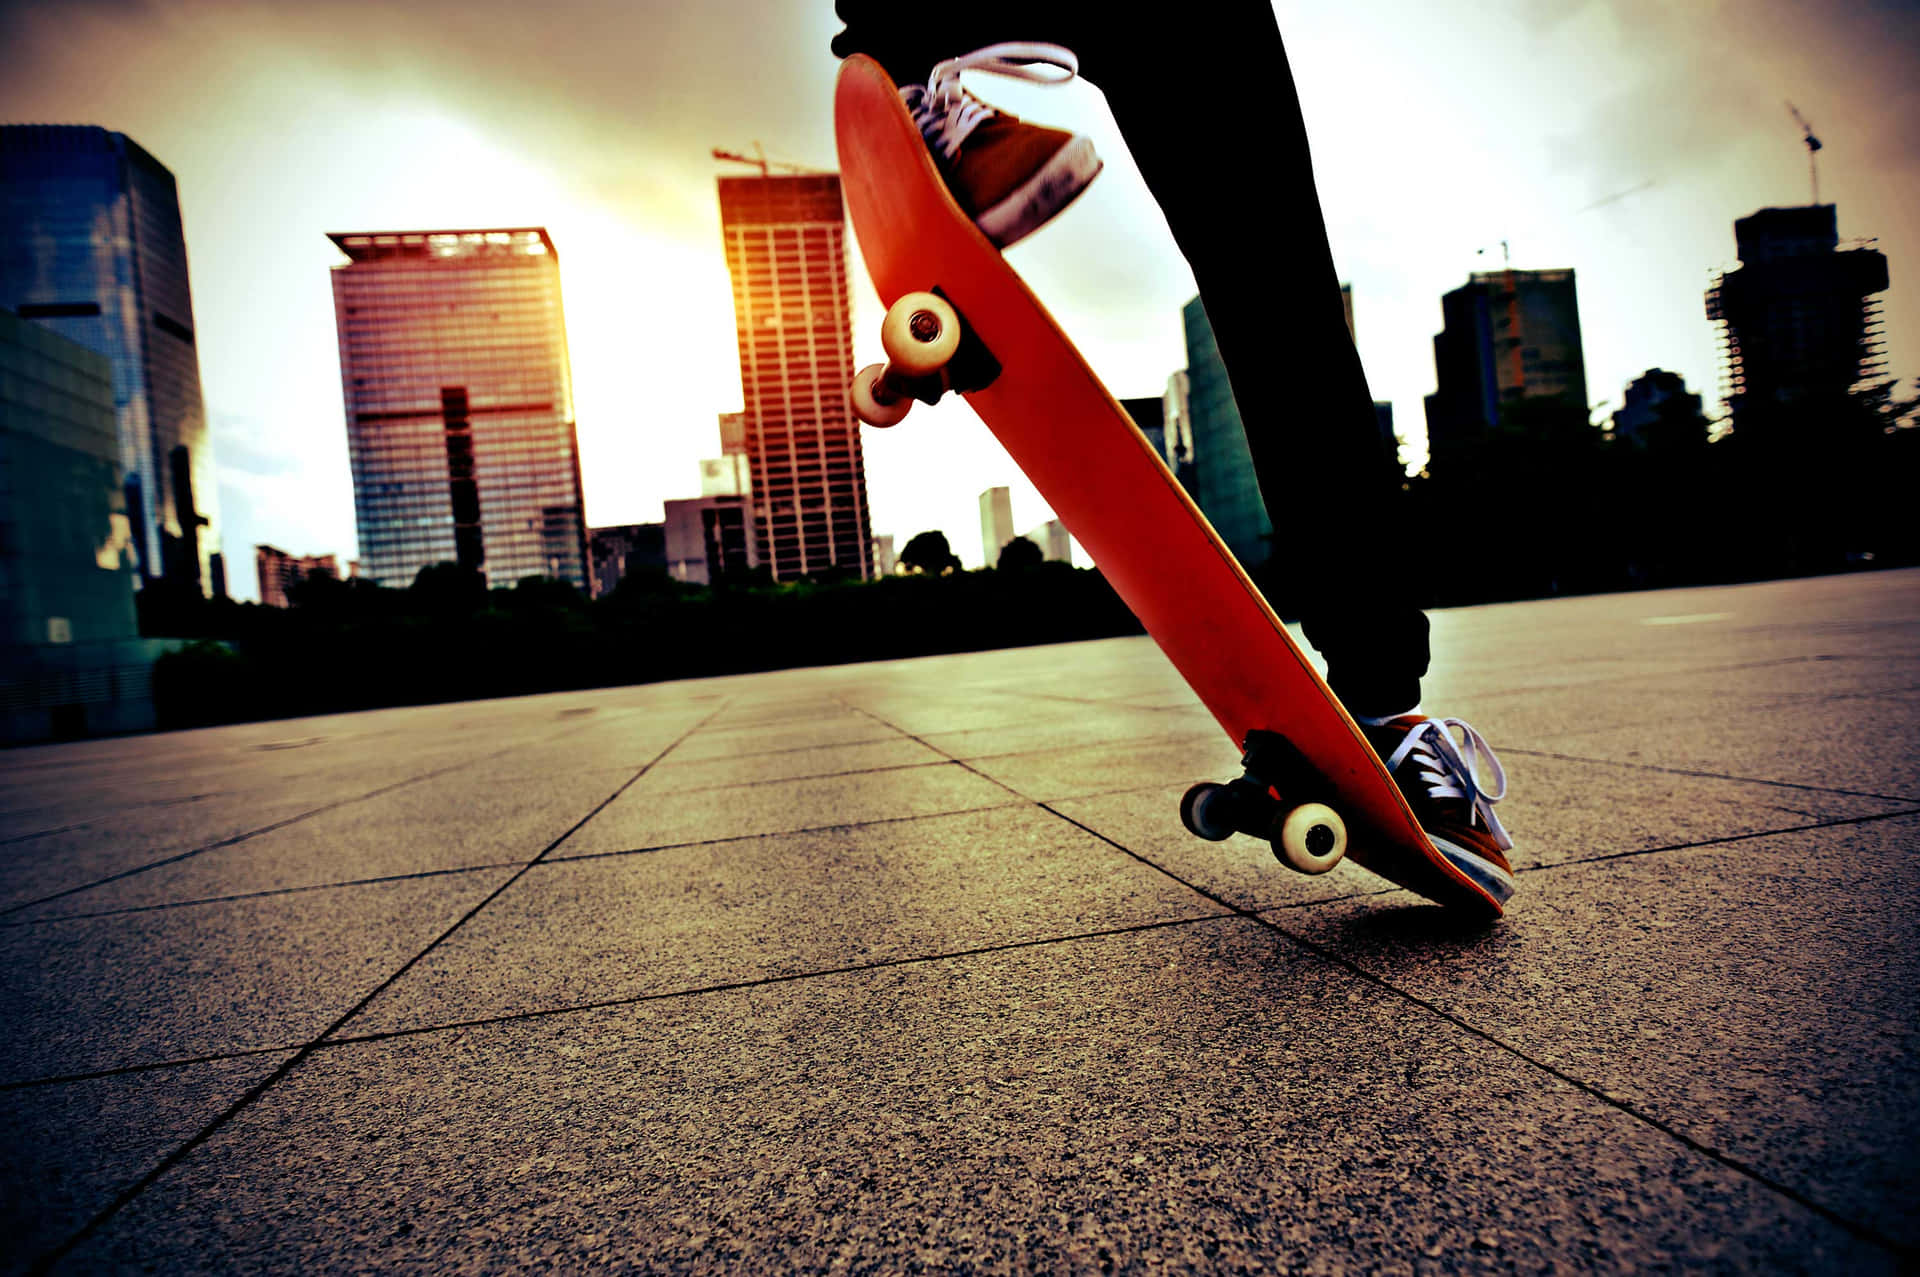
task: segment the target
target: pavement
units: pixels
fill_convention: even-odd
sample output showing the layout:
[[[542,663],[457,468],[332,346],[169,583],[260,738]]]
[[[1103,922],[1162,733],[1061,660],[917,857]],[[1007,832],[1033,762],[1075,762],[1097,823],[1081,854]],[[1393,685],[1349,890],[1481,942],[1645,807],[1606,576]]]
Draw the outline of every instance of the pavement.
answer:
[[[1303,878],[1251,839],[1205,844],[1180,828],[1176,800],[1193,780],[1232,776],[1237,753],[1147,639],[1128,639],[389,711],[20,749],[0,760],[0,1271],[447,1271],[1903,1271],[1920,1257],[1920,750],[1920,571],[1439,611],[1426,708],[1471,720],[1507,764],[1518,889],[1505,921],[1467,926],[1354,866]]]

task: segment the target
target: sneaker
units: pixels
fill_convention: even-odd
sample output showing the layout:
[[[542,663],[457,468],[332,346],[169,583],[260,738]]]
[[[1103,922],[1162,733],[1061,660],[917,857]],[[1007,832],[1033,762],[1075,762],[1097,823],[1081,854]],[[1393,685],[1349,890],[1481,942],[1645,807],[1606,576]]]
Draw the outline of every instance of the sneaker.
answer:
[[[1004,249],[1039,228],[1085,190],[1103,166],[1089,137],[1027,123],[983,103],[960,85],[960,74],[970,68],[1042,83],[1063,83],[1078,71],[1075,55],[1056,44],[996,44],[935,66],[926,85],[907,84],[899,91],[957,202],[996,246]],[[1039,70],[1044,65],[1066,73],[1061,75]]]
[[[1515,887],[1507,855],[1514,843],[1492,810],[1506,793],[1506,773],[1489,745],[1473,728],[1457,718],[1427,718],[1415,712],[1384,720],[1361,720],[1362,730],[1394,778],[1437,851],[1495,900],[1504,905]],[[1478,773],[1483,763],[1495,788],[1481,789]]]

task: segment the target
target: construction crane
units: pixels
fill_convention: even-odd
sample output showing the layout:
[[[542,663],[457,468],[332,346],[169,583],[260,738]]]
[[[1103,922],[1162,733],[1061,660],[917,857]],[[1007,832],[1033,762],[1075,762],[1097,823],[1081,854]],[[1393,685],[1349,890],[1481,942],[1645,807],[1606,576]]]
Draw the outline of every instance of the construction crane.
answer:
[[[1803,131],[1804,141],[1808,151],[1812,202],[1816,206],[1820,204],[1818,183],[1816,153],[1822,149],[1822,144],[1814,134],[1808,122],[1789,100],[1786,105],[1793,118]]]
[[[762,177],[768,177],[772,168],[798,174],[821,174],[828,171],[796,164],[768,160],[760,143],[756,140],[753,144],[754,155],[746,155],[715,148],[711,151],[712,157],[717,160],[739,163],[759,168]]]

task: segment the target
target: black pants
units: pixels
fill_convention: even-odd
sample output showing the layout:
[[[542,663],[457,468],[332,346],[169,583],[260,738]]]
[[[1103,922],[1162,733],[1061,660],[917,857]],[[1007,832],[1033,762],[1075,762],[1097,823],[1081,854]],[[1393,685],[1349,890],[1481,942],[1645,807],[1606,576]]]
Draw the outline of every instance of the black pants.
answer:
[[[1330,685],[1352,714],[1378,716],[1412,707],[1428,664],[1428,624],[1418,605],[1411,568],[1419,546],[1402,520],[1401,473],[1380,435],[1363,369],[1347,328],[1300,107],[1279,31],[1267,0],[1199,0],[1170,10],[1081,0],[977,0],[957,7],[914,0],[836,0],[845,29],[832,43],[836,55],[869,54],[900,83],[926,79],[936,61],[1007,40],[1052,42],[1075,51],[1084,77],[1102,89],[1134,159],[1191,267],[1244,422],[1256,476],[1275,529],[1269,579],[1279,583],[1277,605],[1299,614],[1308,638],[1328,661]]]

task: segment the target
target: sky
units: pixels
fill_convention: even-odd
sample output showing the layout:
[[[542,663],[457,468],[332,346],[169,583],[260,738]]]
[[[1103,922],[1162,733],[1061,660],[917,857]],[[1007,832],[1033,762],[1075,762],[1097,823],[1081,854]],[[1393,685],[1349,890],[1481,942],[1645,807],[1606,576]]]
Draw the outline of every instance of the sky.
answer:
[[[698,460],[719,454],[717,416],[743,406],[714,180],[751,171],[713,159],[713,147],[832,170],[832,35],[839,27],[826,0],[417,0],[401,6],[353,0],[0,0],[0,122],[95,124],[130,135],[176,174],[185,221],[204,394],[220,472],[219,513],[234,594],[253,598],[252,546],[352,557],[357,551],[330,282],[331,231],[547,226],[559,251],[589,524],[658,521],[664,500],[699,495]],[[1714,272],[1735,265],[1732,222],[1760,208],[1809,202],[1807,155],[1789,100],[1820,137],[1820,199],[1838,205],[1841,237],[1877,237],[1894,281],[1884,300],[1888,372],[1909,385],[1920,369],[1920,143],[1920,0],[1341,0],[1278,0],[1275,8],[1301,95],[1338,272],[1354,287],[1357,341],[1375,397],[1392,401],[1409,463],[1421,461],[1441,296],[1479,270],[1513,267],[1576,269],[1591,401],[1611,413],[1628,382],[1652,366],[1679,372],[1718,411],[1719,359],[1702,300]],[[1082,81],[1052,88],[981,76],[974,91],[1022,117],[1091,134],[1108,167],[1080,202],[1008,255],[1117,397],[1157,396],[1186,361],[1180,314],[1194,283],[1096,88]],[[981,565],[978,493],[1008,485],[1022,532],[1051,513],[967,407],[953,400],[865,438],[872,529],[897,543],[938,528],[969,567]],[[855,365],[879,360],[880,305],[855,269]],[[1193,68],[1166,67],[1169,93],[1205,92]],[[1258,233],[1232,206],[1223,180],[1222,233]],[[1260,165],[1258,121],[1222,121],[1247,133],[1247,167]]]

